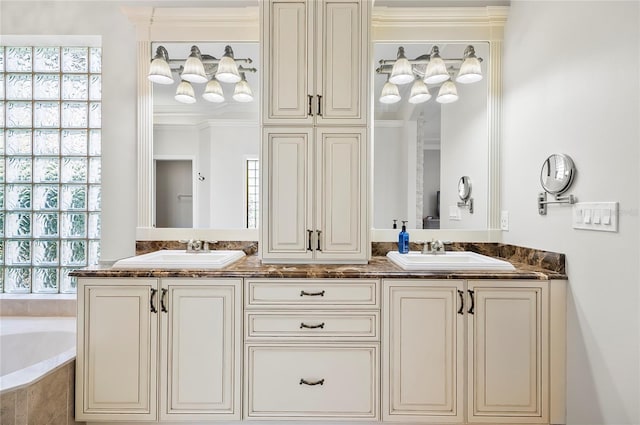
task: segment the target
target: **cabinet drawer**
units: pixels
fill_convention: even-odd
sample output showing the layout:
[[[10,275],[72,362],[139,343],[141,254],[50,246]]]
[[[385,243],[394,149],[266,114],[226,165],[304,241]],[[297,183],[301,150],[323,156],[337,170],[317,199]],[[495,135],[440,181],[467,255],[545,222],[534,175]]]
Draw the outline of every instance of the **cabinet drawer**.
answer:
[[[306,312],[296,311],[282,313],[280,312],[250,311],[246,317],[246,335],[248,339],[257,338],[292,338],[298,340],[309,340],[328,339],[335,340],[350,339],[376,341],[378,337],[378,312]]]
[[[264,345],[248,344],[246,351],[246,361],[245,410],[247,418],[328,418],[377,419],[378,381],[378,345],[305,345]]]
[[[379,301],[377,280],[371,279],[354,280],[332,279],[249,279],[246,283],[246,304],[247,308],[258,307],[266,308],[270,306],[300,308],[298,307],[331,309],[338,308],[344,309],[375,308],[379,307]]]

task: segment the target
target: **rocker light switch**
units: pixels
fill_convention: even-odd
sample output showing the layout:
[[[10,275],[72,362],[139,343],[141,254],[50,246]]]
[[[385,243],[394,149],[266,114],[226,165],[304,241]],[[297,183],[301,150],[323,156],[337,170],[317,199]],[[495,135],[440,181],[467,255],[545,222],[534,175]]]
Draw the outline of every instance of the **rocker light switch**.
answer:
[[[573,205],[573,228],[577,229],[597,231],[618,232],[618,202],[581,202]]]

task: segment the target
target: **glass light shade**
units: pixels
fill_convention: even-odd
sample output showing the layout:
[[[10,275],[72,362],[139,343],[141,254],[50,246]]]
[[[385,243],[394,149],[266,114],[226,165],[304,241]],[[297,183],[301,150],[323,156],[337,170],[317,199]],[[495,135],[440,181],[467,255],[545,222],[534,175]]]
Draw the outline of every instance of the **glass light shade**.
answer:
[[[148,79],[154,83],[169,85],[167,84],[173,84],[174,82],[169,64],[161,57],[157,56],[151,61],[148,77]]]
[[[388,81],[387,81],[383,87],[381,95],[379,99],[380,103],[391,104],[396,103],[400,101],[401,97],[399,93],[398,87],[394,84]]]
[[[205,83],[208,81],[201,58],[200,52],[197,46],[192,46],[190,55],[185,62],[181,76],[183,80],[193,83]]]
[[[241,79],[236,62],[232,57],[227,56],[223,56],[219,62],[217,71],[215,75],[215,78],[220,81],[227,83],[238,83]]]
[[[417,79],[412,86],[410,96],[408,100],[409,103],[416,104],[423,103],[427,101],[432,97],[425,83],[421,80]]]
[[[475,57],[467,57],[463,62],[456,78],[456,81],[460,83],[467,84],[477,82],[483,79],[480,61]]]
[[[219,103],[224,102],[224,97],[223,90],[219,82],[215,79],[211,79],[207,84],[204,93],[201,95],[204,99],[210,102]]]
[[[191,104],[196,102],[194,90],[190,82],[182,80],[178,86],[176,91],[175,100],[182,103]]]
[[[433,46],[430,54],[430,58],[425,71],[424,82],[428,84],[437,84],[445,81],[450,78],[446,65],[444,61],[439,55],[439,50],[437,46]]]
[[[452,103],[458,100],[457,89],[455,85],[452,81],[445,81],[442,85],[437,96],[436,101],[444,104],[448,103]]]
[[[253,97],[251,89],[249,85],[245,79],[243,79],[237,83],[236,83],[233,96],[233,99],[239,102],[243,102],[244,103],[253,101]]]

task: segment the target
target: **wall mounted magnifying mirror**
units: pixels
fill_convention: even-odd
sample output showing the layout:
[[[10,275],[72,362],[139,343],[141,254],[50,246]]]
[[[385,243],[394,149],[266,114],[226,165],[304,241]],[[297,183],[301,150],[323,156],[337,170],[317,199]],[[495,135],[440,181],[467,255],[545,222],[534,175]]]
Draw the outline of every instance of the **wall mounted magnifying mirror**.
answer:
[[[574,195],[560,196],[569,189],[574,179],[576,172],[574,164],[569,156],[562,154],[551,154],[543,163],[540,174],[540,182],[545,191],[538,194],[538,210],[540,215],[546,215],[548,204],[574,204],[577,200]],[[547,193],[554,195],[555,200],[551,201],[547,201]]]
[[[471,179],[467,176],[463,176],[459,179],[458,186],[458,196],[462,202],[457,202],[458,207],[469,207],[469,213],[474,213],[473,204],[473,199],[471,196],[472,188]]]

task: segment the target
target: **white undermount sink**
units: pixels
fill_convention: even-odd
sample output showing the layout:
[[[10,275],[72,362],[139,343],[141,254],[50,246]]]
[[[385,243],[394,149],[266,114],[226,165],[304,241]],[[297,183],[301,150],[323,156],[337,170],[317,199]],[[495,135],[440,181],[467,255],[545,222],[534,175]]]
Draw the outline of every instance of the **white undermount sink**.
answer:
[[[125,258],[114,263],[113,268],[120,269],[221,269],[237,261],[246,255],[242,250],[216,250],[205,252],[201,251],[193,252],[187,252],[184,250],[158,250],[150,253],[132,257]]]
[[[512,271],[516,269],[512,264],[506,261],[467,251],[448,251],[444,253],[432,254],[423,254],[418,251],[411,251],[406,254],[402,254],[396,251],[390,251],[386,254],[388,259],[400,267],[405,270],[426,271],[436,271],[445,270],[450,271],[461,270],[496,271]]]

